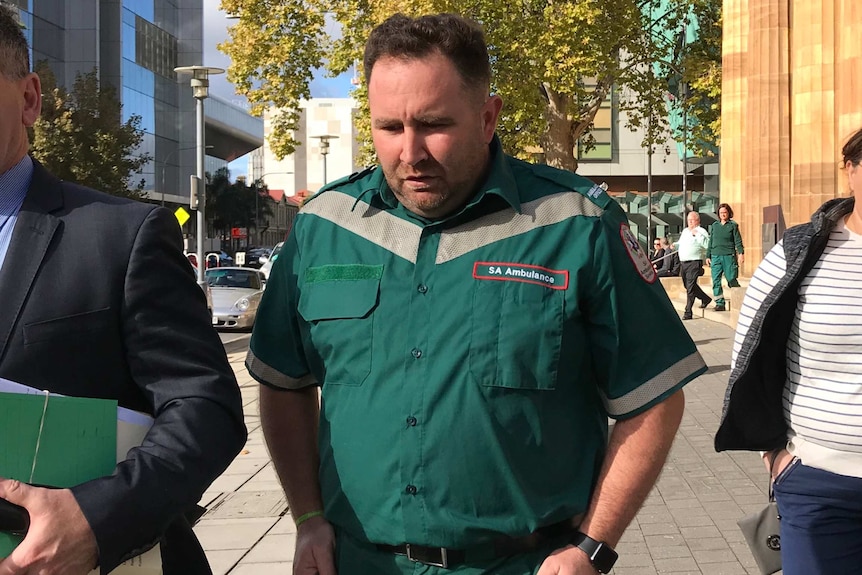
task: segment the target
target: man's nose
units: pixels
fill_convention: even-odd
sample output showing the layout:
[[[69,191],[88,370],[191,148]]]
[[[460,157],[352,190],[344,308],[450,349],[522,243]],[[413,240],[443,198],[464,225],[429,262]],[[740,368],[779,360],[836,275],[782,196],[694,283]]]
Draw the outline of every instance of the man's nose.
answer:
[[[428,158],[428,154],[426,148],[425,138],[417,130],[408,128],[404,130],[402,140],[402,149],[400,157],[401,162],[408,165],[414,166]]]

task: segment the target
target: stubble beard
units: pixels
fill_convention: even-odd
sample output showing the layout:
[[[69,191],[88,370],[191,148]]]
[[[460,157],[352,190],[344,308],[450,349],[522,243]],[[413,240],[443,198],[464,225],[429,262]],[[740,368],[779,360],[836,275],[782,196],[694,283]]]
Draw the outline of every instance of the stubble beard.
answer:
[[[406,175],[414,173],[414,170],[404,170],[400,163],[389,175],[384,169],[384,175],[388,185],[403,206],[412,212],[423,217],[434,219],[440,219],[450,215],[466,205],[475,192],[487,166],[485,158],[478,154],[474,156],[468,152],[469,161],[446,170],[435,159],[430,163],[420,164],[415,172],[421,175],[430,175],[434,177],[428,192],[414,192],[407,183]],[[472,181],[454,181],[450,178],[458,174],[476,174],[476,179]]]

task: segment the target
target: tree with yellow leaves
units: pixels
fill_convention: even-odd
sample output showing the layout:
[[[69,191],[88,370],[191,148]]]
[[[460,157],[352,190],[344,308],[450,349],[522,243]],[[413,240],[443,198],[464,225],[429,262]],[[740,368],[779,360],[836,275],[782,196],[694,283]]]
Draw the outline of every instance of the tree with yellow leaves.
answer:
[[[649,138],[659,140],[667,121],[657,111],[663,106],[670,67],[661,64],[670,53],[668,44],[693,0],[509,0],[339,0],[222,0],[222,9],[239,17],[238,23],[229,29],[230,39],[218,47],[233,60],[227,76],[252,105],[252,114],[271,110],[270,147],[279,158],[291,154],[299,143],[292,137],[299,118],[299,101],[310,97],[308,85],[315,70],[323,66],[335,76],[361,60],[364,43],[372,28],[396,12],[412,15],[453,11],[481,22],[487,35],[493,75],[493,91],[501,95],[505,103],[498,130],[506,152],[528,159],[531,151],[541,149],[548,164],[574,171],[577,166],[575,152],[578,139],[589,141],[589,131],[595,115],[613,89],[638,94],[635,98],[617,100],[635,123],[647,115],[653,118]],[[354,93],[361,106],[356,128],[368,144],[370,138],[365,87],[361,82]],[[333,38],[326,28],[340,27],[340,36]]]

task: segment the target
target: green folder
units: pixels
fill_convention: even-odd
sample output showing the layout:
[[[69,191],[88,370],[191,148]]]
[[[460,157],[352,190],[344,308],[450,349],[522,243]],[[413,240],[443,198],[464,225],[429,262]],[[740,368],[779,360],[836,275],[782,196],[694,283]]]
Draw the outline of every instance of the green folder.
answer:
[[[0,476],[25,482],[58,487],[70,487],[99,477],[111,475],[116,465],[117,433],[117,401],[52,395],[44,396],[0,392]],[[23,538],[0,532],[0,558],[5,557],[19,544]]]

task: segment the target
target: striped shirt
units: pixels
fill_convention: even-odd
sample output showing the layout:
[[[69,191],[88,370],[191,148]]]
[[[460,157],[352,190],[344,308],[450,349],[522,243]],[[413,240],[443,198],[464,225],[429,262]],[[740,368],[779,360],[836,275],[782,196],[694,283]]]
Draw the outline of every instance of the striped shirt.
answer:
[[[846,229],[843,218],[837,223],[819,260],[800,284],[795,314],[786,349],[786,379],[783,397],[783,407],[788,426],[788,449],[809,466],[844,475],[862,477],[862,280],[862,237]],[[780,243],[769,252],[752,277],[741,309],[733,349],[732,366],[735,366],[741,346],[755,314],[765,298],[785,273],[784,245]]]
[[[16,165],[0,175],[0,267],[1,269],[10,244],[12,235],[17,219],[18,214],[28,190],[33,171],[33,164],[29,155],[25,155]]]

